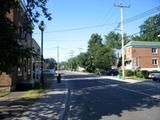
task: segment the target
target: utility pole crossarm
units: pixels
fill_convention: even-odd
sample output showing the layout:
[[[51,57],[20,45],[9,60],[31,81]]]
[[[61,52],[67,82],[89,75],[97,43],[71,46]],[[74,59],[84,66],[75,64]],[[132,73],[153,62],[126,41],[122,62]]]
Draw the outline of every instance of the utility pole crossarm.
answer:
[[[130,8],[130,5],[124,5],[123,3],[117,4],[114,3],[114,7],[126,8]]]

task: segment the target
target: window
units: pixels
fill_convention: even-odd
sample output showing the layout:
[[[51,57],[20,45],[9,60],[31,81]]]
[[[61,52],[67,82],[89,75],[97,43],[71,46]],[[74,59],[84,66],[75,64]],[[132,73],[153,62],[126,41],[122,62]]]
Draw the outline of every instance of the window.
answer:
[[[152,48],[152,54],[157,54],[158,53],[158,49],[156,48]]]
[[[153,60],[152,58],[152,64],[154,65],[158,65],[158,61],[155,57]]]

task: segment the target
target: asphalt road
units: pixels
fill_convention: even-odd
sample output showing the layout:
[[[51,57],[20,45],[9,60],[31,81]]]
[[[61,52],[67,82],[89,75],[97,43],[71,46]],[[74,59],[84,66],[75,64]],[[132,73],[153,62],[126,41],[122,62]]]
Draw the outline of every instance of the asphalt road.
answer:
[[[67,120],[160,120],[160,83],[149,81],[134,83],[128,83],[123,81],[119,81],[101,78],[96,76],[91,75],[69,74],[65,74],[64,73],[63,78],[67,84],[68,88],[68,96],[66,104],[66,109],[65,111]]]

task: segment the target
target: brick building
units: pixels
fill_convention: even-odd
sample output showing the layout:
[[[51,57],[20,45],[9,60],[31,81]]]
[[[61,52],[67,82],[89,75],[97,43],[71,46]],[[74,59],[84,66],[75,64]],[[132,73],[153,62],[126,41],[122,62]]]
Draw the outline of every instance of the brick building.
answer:
[[[125,56],[125,68],[127,69],[136,70],[134,69],[149,70],[159,70],[160,64],[160,42],[156,42],[140,41],[130,41],[129,43],[124,46]]]
[[[34,26],[32,22],[29,22],[30,20],[29,16],[27,15],[25,7],[24,7],[22,2],[20,1],[20,6],[21,7],[10,10],[10,12],[7,16],[13,23],[17,28],[17,32],[19,37],[18,38],[17,40],[18,42],[22,47],[22,49],[33,48],[33,52],[38,55],[34,57],[30,55],[31,56],[24,56],[22,51],[21,57],[19,60],[20,66],[17,66],[14,71],[15,71],[12,78],[12,89],[14,89],[20,86],[26,85],[30,85],[33,87],[35,82],[38,82],[38,80],[39,79],[35,78],[35,69],[41,68],[39,64],[34,64],[38,61],[40,61],[40,56],[39,58],[40,52],[40,48],[36,41],[32,39],[32,30]],[[27,23],[27,27],[26,29],[26,25]]]

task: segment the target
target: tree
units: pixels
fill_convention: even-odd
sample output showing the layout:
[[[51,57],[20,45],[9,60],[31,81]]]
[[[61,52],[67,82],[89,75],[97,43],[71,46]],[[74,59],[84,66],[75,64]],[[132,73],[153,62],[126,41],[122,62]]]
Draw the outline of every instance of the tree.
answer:
[[[98,47],[102,45],[102,40],[101,36],[95,33],[93,34],[92,34],[89,40],[88,45],[88,52],[92,53],[92,52],[96,51],[97,47]]]
[[[143,41],[160,41],[160,38],[158,36],[160,33],[160,13],[155,15],[151,17],[150,17],[145,21],[144,22],[139,28],[140,28],[140,36],[132,36],[132,40]]]
[[[78,62],[77,62],[80,67],[86,68],[87,64],[88,57],[88,53],[87,52],[85,53],[80,53],[77,57]]]
[[[122,40],[121,35],[120,33],[116,33],[112,31],[105,36],[105,41],[106,39],[105,44],[109,47],[115,49],[120,49],[121,47],[121,38]],[[124,34],[124,44],[128,43],[128,38],[126,34]]]
[[[47,65],[46,68],[49,69],[55,69],[56,67],[56,63],[55,59],[51,58],[48,58],[43,61],[45,61]]]
[[[93,62],[95,58],[95,54],[98,49],[104,44],[102,44],[102,40],[101,36],[96,33],[93,33],[90,38],[88,44],[88,55],[87,66],[87,70],[91,72],[93,72],[96,68],[96,67]]]
[[[73,70],[75,71],[77,68],[77,64],[78,66],[77,61],[77,57],[72,57],[74,58],[70,58],[68,61],[67,66],[70,70],[74,71]]]
[[[103,45],[103,46],[99,48],[96,52],[94,58],[95,56],[93,63],[96,67],[97,68],[105,70],[111,69],[111,66],[115,63],[116,59],[114,53],[114,51],[110,48],[106,46]]]
[[[11,72],[12,68],[18,65],[18,58],[20,58],[22,53],[27,53],[22,55],[27,55],[26,57],[31,53],[31,49],[29,48],[25,49],[18,43],[17,39],[19,36],[17,30],[17,26],[14,25],[14,20],[13,22],[10,18],[9,20],[8,14],[11,13],[12,10],[17,9],[20,7],[21,1],[19,0],[0,0],[0,40],[0,57],[1,55],[0,64],[0,72],[4,71],[5,72]],[[24,18],[26,18],[24,22],[23,28],[27,33],[29,28],[30,30],[31,28],[27,25],[29,24],[33,21],[34,22],[38,22],[38,17],[41,15],[39,11],[37,11],[37,8],[39,8],[43,11],[41,13],[49,20],[51,20],[51,15],[48,11],[46,7],[47,0],[25,0],[25,2],[24,6],[26,9],[26,15],[29,15]],[[10,59],[11,58],[13,59]]]

